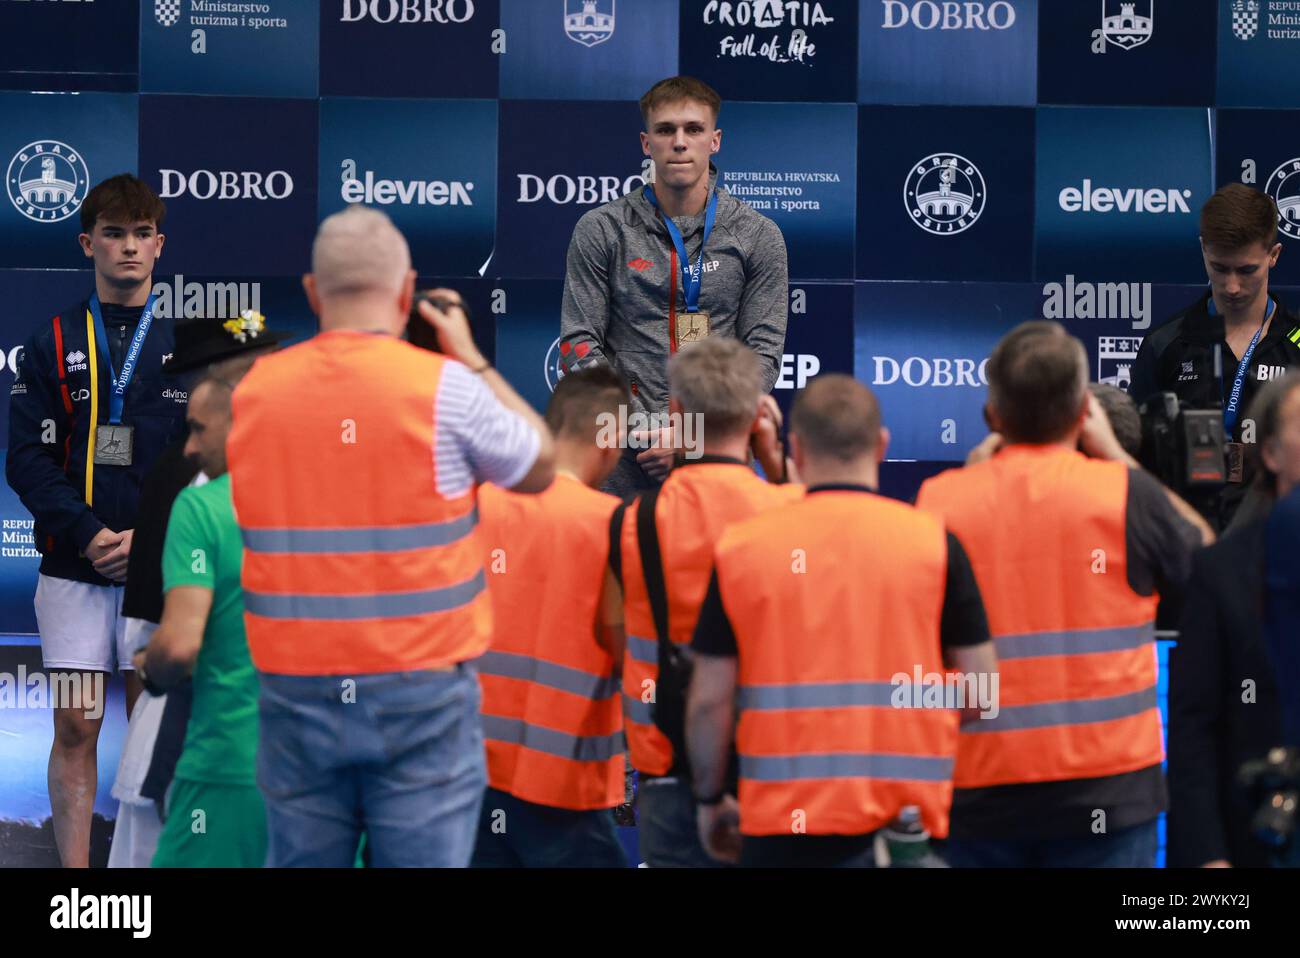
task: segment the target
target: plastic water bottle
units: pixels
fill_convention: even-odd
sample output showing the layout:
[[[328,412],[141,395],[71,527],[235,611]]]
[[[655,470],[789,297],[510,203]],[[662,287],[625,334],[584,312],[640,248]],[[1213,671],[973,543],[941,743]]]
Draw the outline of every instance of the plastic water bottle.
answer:
[[[919,807],[911,805],[902,808],[897,818],[882,829],[887,862],[886,867],[903,868],[940,868],[948,866],[930,849],[930,834],[923,824]]]

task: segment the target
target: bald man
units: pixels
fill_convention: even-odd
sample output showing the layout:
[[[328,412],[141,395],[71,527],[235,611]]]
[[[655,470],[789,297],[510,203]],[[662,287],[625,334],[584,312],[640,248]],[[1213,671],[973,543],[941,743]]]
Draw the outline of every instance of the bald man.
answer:
[[[807,484],[804,497],[729,526],[714,548],[713,571],[693,636],[694,667],[687,702],[686,727],[700,842],[712,857],[750,867],[873,867],[875,834],[909,806],[916,806],[925,825],[935,837],[946,835],[959,719],[996,709],[996,659],[979,590],[962,544],[934,518],[876,493],[889,439],[874,393],[850,376],[823,375],[800,394],[791,414],[791,452],[799,474]],[[963,676],[979,703],[959,695],[933,702],[930,692],[946,669]],[[732,797],[726,775],[733,743],[738,756],[739,788]],[[806,567],[792,575],[791,555],[807,556]]]
[[[267,807],[269,866],[350,866],[364,830],[375,866],[464,867],[470,861],[485,778],[478,681],[472,662],[487,649],[491,611],[476,532],[478,483],[489,482],[520,492],[539,492],[554,476],[552,442],[544,423],[478,352],[457,294],[436,290],[442,310],[423,300],[419,312],[437,330],[441,356],[400,340],[415,294],[408,244],[382,212],[354,206],[321,223],[304,287],[322,330],[315,338],[259,361],[235,391],[228,449],[233,503],[244,541],[243,578],[248,646],[260,680],[258,780]]]

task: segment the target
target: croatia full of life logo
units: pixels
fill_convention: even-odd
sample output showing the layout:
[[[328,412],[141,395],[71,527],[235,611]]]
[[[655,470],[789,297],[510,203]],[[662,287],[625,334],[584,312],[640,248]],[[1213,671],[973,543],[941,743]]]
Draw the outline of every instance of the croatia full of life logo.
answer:
[[[707,28],[726,29],[727,33],[719,39],[717,58],[759,58],[775,63],[794,63],[810,65],[816,56],[817,46],[812,39],[828,38],[835,21],[820,2],[781,2],[777,0],[737,0],[733,2],[709,1],[703,8],[702,23]]]

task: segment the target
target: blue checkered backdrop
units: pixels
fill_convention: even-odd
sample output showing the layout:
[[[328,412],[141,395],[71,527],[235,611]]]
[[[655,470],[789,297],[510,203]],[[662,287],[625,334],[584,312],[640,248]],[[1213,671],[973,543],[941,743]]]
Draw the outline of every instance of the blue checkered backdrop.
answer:
[[[986,355],[1003,330],[1035,315],[1061,319],[1088,344],[1098,379],[1125,385],[1141,337],[1205,284],[1195,238],[1198,207],[1217,186],[1236,180],[1270,191],[1283,211],[1283,253],[1274,281],[1300,285],[1300,70],[1300,16],[1273,0],[454,0],[0,0],[0,155],[8,201],[0,203],[0,396],[7,395],[20,345],[35,326],[83,294],[92,280],[76,242],[78,205],[92,183],[122,170],[138,171],[168,202],[167,249],[156,278],[179,317],[257,304],[272,322],[309,332],[313,321],[296,286],[318,218],[356,201],[384,208],[407,235],[421,275],[462,289],[480,315],[493,317],[496,363],[539,408],[552,387],[565,247],[579,215],[642,184],[649,168],[639,149],[637,99],[654,81],[680,72],[702,77],[723,94],[721,182],[780,224],[790,252],[790,324],[778,394],[784,404],[815,375],[850,371],[877,390],[894,437],[892,474],[903,492],[981,439]],[[17,637],[0,649],[0,671],[39,661],[31,603],[37,562],[29,516],[6,488],[0,491],[0,632]],[[40,729],[0,738],[0,763],[30,769],[0,793],[0,817],[43,818],[46,718]],[[0,713],[0,731],[18,722]]]

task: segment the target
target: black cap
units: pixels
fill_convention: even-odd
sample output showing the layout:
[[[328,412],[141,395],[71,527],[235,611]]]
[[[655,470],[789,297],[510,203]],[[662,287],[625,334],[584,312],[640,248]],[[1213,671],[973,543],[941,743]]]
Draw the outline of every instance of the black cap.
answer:
[[[175,347],[172,356],[163,365],[162,370],[165,374],[174,375],[200,369],[214,363],[280,343],[283,337],[266,326],[264,316],[252,310],[245,310],[236,319],[195,319],[175,324]]]

